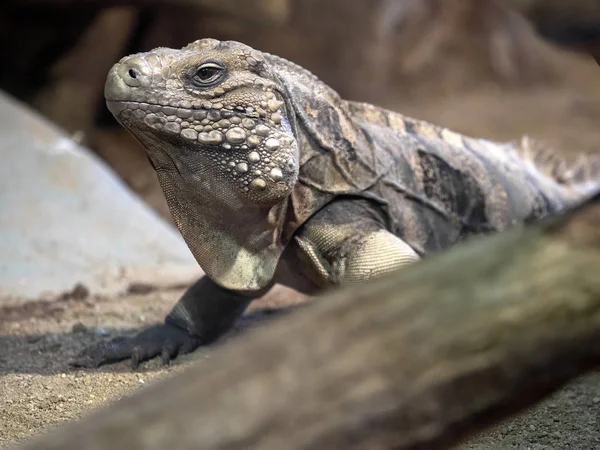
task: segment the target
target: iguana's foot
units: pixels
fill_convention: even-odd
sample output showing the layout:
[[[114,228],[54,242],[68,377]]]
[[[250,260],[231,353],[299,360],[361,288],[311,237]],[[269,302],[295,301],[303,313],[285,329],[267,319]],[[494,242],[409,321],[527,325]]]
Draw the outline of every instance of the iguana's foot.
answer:
[[[257,292],[252,295],[243,295],[221,288],[204,275],[186,291],[165,319],[164,324],[152,326],[132,338],[120,337],[105,343],[96,344],[85,349],[70,363],[71,366],[93,368],[131,358],[131,368],[136,369],[140,363],[160,355],[163,363],[167,364],[178,355],[192,352],[199,346],[211,343],[231,329],[237,319],[244,311],[253,298],[263,294],[263,292]]]
[[[103,365],[120,361],[130,358],[132,368],[136,369],[140,363],[160,355],[163,365],[167,364],[178,355],[194,351],[200,344],[200,338],[191,334],[187,331],[174,325],[167,323],[151,327],[131,338],[119,337],[107,342],[96,344],[86,348],[69,364],[74,367],[96,368]]]

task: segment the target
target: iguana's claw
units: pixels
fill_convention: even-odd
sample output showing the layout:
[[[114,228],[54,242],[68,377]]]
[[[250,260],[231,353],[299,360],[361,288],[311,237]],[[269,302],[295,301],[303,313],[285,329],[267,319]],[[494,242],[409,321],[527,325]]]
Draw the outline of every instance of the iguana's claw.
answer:
[[[170,324],[164,324],[151,327],[131,338],[119,337],[107,342],[96,344],[86,348],[69,364],[73,367],[79,367],[96,368],[103,365],[124,360],[130,358],[132,368],[136,370],[140,363],[160,355],[163,364],[167,364],[178,355],[188,353],[196,349],[199,345],[200,341],[199,337],[191,335],[185,330]]]

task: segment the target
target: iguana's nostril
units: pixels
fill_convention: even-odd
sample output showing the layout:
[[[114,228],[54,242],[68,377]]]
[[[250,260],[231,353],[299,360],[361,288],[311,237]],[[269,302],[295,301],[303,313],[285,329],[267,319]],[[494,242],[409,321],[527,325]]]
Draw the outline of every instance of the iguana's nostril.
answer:
[[[131,87],[139,87],[142,83],[142,74],[141,70],[137,67],[130,63],[128,64],[124,64],[120,73],[121,77],[125,84]]]

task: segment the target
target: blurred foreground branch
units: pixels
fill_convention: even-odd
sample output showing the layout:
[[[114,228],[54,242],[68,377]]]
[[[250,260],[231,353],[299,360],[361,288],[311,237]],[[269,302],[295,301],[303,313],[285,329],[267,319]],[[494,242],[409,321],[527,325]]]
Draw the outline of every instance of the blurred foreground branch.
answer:
[[[596,0],[499,0],[507,6],[521,13],[531,21],[541,35],[557,44],[567,46],[593,55],[600,64],[600,1]]]
[[[152,386],[82,420],[26,444],[22,449],[90,450],[109,449],[297,449],[438,449],[450,444],[492,422],[524,408],[562,386],[568,380],[599,364],[600,356],[600,194],[583,207],[559,219],[525,229],[514,230],[466,243],[386,278],[330,294],[301,310],[261,327],[221,348],[209,359],[183,373]]]

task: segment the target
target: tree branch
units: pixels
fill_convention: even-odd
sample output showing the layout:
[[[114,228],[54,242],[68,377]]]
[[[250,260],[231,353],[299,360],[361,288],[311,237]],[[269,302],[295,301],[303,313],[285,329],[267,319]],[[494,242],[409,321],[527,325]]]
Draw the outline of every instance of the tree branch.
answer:
[[[26,444],[22,449],[90,450],[109,449],[291,449],[437,449],[458,441],[461,437],[534,403],[572,378],[599,364],[600,354],[600,194],[584,206],[560,218],[532,227],[472,240],[392,275],[354,288],[331,293],[300,310],[250,332],[219,349],[212,358],[90,416]]]

